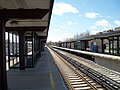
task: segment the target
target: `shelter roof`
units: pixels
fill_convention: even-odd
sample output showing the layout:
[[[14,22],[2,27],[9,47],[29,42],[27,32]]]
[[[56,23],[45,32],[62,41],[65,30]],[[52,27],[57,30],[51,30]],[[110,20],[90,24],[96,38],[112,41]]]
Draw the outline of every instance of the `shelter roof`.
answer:
[[[0,13],[2,13],[3,18],[7,19],[8,20],[6,24],[7,30],[7,31],[11,31],[13,29],[17,31],[18,30],[19,30],[18,28],[24,29],[29,32],[29,31],[33,31],[37,33],[36,34],[39,36],[45,37],[43,38],[47,39],[48,32],[49,28],[50,22],[54,0],[0,0]]]

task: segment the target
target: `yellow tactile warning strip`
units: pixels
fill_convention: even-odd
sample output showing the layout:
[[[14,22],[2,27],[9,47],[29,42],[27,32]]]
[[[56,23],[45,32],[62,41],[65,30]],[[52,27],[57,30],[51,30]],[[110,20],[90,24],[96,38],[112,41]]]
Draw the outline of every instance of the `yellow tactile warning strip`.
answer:
[[[52,73],[49,73],[50,81],[51,86],[51,90],[55,90],[55,86],[53,77]]]
[[[55,90],[55,83],[53,77],[53,75],[51,71],[51,67],[50,62],[48,57],[47,56],[48,64],[49,72],[49,76],[50,80],[51,90]]]

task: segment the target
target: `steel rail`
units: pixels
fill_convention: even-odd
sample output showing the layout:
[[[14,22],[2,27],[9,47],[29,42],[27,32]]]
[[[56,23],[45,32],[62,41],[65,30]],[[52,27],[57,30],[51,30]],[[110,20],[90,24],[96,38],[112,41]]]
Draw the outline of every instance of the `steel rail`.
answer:
[[[120,89],[120,83],[119,85],[120,81],[119,74],[113,71],[109,70],[108,69],[101,66],[97,65],[92,62],[88,60],[86,60],[82,58],[72,54],[67,53],[69,52],[62,51],[57,49],[57,51],[63,56],[61,57],[68,58],[68,59],[67,61],[74,65],[76,67],[84,73],[90,77],[95,80],[107,89],[116,90]]]
[[[61,73],[64,79],[67,84],[69,89],[72,90],[76,90],[77,88],[83,90],[81,89],[85,90],[83,89],[87,90],[85,89],[89,90],[87,89],[96,90],[100,90],[98,89],[103,90],[105,89],[100,85],[94,81],[92,80],[84,74],[82,73],[76,68],[65,60],[63,59],[65,58],[61,57],[62,56],[57,53],[59,52],[56,52],[56,51],[52,49],[53,50],[49,49],[52,54],[54,53],[53,57],[55,55],[62,61],[57,61],[54,59],[57,66],[58,66],[59,70]],[[67,75],[67,72],[71,72],[72,74],[72,75],[71,77],[68,73]],[[68,71],[64,70],[63,69],[63,65],[64,65],[64,69],[67,69],[65,67],[70,68],[66,70]],[[63,62],[62,65],[58,63]]]

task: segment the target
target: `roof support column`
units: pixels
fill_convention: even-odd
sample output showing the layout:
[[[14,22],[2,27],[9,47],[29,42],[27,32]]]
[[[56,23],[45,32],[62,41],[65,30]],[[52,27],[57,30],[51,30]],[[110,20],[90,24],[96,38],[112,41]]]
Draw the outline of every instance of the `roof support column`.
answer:
[[[70,43],[70,50],[71,48],[71,41]]]
[[[101,43],[102,53],[104,53],[104,47],[103,38],[101,38]]]
[[[61,43],[58,43],[58,47],[61,47]]]
[[[6,68],[6,58],[5,45],[6,45],[5,42],[5,24],[6,22],[3,18],[1,14],[0,17],[0,90],[7,90],[7,81]]]
[[[44,50],[44,45],[45,47],[44,42],[45,41],[41,41],[41,50],[43,53]]]
[[[117,35],[117,55],[119,55],[119,37]]]
[[[114,43],[114,37],[112,37],[112,54],[114,54],[114,46],[115,48]]]
[[[65,48],[67,48],[67,42],[65,42]]]
[[[10,69],[10,32],[8,32],[8,65]]]
[[[14,44],[14,33],[12,31],[11,35],[12,33],[12,55],[14,55],[14,47],[15,49]],[[13,66],[14,64],[14,59],[12,62]]]
[[[84,49],[85,51],[87,47],[87,41],[84,41],[84,46],[85,44]]]
[[[39,55],[41,58],[41,41],[39,37]]]
[[[15,35],[16,40],[16,56],[18,53],[17,48],[18,48],[18,44],[17,43],[18,43],[17,38],[17,32]],[[18,62],[18,60],[17,55],[16,58],[16,62]]]
[[[20,70],[25,70],[25,64],[24,51],[24,40],[25,42],[24,33],[26,32],[21,30],[17,33],[19,33],[19,53],[20,57],[19,55],[20,63]]]
[[[109,54],[111,54],[111,42],[109,37]]]

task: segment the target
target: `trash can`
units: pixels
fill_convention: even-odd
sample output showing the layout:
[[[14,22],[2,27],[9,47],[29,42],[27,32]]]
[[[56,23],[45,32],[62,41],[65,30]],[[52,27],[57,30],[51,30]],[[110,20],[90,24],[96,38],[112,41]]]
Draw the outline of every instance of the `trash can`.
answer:
[[[98,46],[97,45],[93,45],[92,48],[92,52],[98,52]]]

